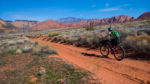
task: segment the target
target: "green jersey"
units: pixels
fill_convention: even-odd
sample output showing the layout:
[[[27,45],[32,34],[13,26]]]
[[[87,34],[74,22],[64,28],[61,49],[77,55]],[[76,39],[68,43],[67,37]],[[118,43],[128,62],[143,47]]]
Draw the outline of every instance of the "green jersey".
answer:
[[[118,32],[114,30],[110,32],[111,39],[116,39],[120,38],[120,36]]]

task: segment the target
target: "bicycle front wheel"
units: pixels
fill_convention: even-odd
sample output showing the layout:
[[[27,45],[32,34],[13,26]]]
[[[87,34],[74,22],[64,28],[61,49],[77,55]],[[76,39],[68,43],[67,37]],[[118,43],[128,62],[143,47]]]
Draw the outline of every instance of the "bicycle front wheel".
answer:
[[[116,46],[114,50],[116,50],[114,52],[114,56],[116,60],[121,61],[125,56],[125,52],[124,48],[120,46]]]
[[[100,48],[100,52],[102,56],[108,57],[109,51],[109,47],[106,45],[101,45]]]

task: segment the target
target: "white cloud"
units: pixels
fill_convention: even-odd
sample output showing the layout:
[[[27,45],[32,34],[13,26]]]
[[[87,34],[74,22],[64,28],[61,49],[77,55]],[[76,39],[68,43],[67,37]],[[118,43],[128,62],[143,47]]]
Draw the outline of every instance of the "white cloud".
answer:
[[[107,7],[109,7],[109,4],[107,3],[104,5]]]
[[[113,7],[107,8],[99,9],[99,11],[104,12],[114,11],[123,10],[123,7],[127,7],[131,5],[129,4],[124,4],[122,5],[121,5]],[[104,5],[107,7],[110,5],[108,3]]]
[[[98,11],[105,12],[112,11],[123,10],[120,8],[104,8],[106,9],[101,9]]]
[[[93,3],[92,8],[95,8],[97,6],[94,4]]]

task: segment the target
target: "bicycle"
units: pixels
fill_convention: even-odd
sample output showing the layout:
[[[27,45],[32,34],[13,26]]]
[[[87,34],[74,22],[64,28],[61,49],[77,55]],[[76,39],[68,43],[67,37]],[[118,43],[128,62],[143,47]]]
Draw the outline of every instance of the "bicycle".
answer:
[[[111,50],[111,54],[113,54],[116,60],[120,61],[125,58],[125,50],[122,46],[116,45],[112,45],[110,41],[108,40],[103,40],[105,41],[101,41],[102,46],[101,44],[100,48],[101,49],[99,49],[102,56],[108,57],[108,56]],[[110,47],[110,45],[111,45],[111,46]]]

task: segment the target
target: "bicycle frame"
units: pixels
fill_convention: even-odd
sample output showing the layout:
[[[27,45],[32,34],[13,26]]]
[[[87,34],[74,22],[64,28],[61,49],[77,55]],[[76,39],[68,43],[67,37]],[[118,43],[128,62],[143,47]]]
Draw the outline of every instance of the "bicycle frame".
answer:
[[[111,43],[111,42],[106,40],[105,45],[108,45],[111,50],[113,47]]]

